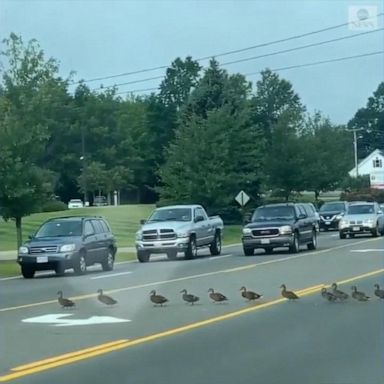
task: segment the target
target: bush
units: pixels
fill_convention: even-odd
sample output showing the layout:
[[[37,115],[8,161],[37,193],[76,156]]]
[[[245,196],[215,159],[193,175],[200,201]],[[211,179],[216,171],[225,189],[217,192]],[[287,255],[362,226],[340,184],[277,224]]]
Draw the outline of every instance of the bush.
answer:
[[[61,201],[57,201],[53,200],[45,203],[42,207],[41,211],[44,212],[50,212],[63,211],[68,209],[67,205]]]
[[[367,189],[362,189],[358,191],[350,192],[349,193],[345,192],[341,194],[341,200],[352,201],[375,201],[379,203],[384,203],[384,190],[369,188],[365,188]]]

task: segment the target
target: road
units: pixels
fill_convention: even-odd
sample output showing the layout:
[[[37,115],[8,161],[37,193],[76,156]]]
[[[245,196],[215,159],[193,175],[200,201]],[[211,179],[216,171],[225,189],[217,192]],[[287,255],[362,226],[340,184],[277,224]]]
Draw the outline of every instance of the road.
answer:
[[[175,261],[158,260],[145,264],[130,262],[117,265],[113,272],[103,273],[95,270],[84,276],[76,277],[69,273],[62,277],[42,275],[32,280],[14,279],[0,281],[0,382],[37,384],[54,383],[168,383],[249,383],[278,384],[282,383],[309,384],[382,384],[384,375],[382,360],[384,349],[384,301],[374,297],[365,303],[348,300],[343,303],[328,303],[319,296],[320,287],[338,281],[341,289],[349,292],[352,284],[372,295],[374,283],[384,284],[384,240],[365,237],[340,241],[334,233],[320,234],[318,250],[312,251],[303,250],[298,254],[292,255],[283,250],[269,256],[260,253],[252,257],[243,257],[239,246],[226,248],[222,256]],[[118,306],[106,308],[96,300],[96,292],[99,287],[119,301]],[[264,295],[258,303],[246,303],[238,290],[243,285]],[[76,309],[62,309],[57,305],[56,292],[60,289],[77,303]],[[149,301],[149,293],[153,288],[170,299],[167,307],[153,307]],[[289,302],[281,298],[279,286],[284,283],[302,297],[298,302]],[[199,305],[187,306],[181,300],[179,291],[184,288],[201,297]],[[208,298],[208,288],[215,288],[229,297],[227,304],[212,304]]]

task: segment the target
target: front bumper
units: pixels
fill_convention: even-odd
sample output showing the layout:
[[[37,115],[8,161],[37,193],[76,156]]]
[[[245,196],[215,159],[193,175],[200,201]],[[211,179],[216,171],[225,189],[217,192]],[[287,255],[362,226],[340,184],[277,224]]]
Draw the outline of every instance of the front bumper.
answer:
[[[151,253],[166,253],[167,251],[171,251],[184,252],[188,248],[189,242],[189,237],[180,238],[169,240],[155,240],[147,241],[137,240],[135,244],[137,251],[147,251]]]
[[[250,236],[243,236],[242,239],[243,247],[248,248],[255,248],[253,249],[259,248],[288,247],[292,246],[294,239],[294,235],[280,235],[280,236],[264,238],[257,238]]]
[[[78,256],[78,252],[66,252],[62,253],[42,254],[30,255],[32,254],[18,254],[17,261],[20,266],[27,266],[32,267],[36,270],[54,270],[58,265],[63,266],[66,268],[73,268],[73,262]]]
[[[326,221],[320,220],[319,227],[320,225],[320,229],[339,229],[339,221],[341,220],[324,220]]]
[[[345,234],[363,234],[375,232],[376,228],[375,226],[362,225],[350,225],[346,227],[343,227],[339,229],[340,233]]]

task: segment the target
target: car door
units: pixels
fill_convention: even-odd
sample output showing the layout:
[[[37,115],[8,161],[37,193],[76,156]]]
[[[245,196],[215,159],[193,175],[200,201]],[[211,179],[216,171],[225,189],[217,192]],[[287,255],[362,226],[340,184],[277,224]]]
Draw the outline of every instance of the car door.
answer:
[[[90,265],[94,263],[98,256],[97,251],[98,247],[96,230],[91,222],[91,220],[85,220],[83,226],[84,224],[83,234],[84,236],[83,245],[86,250],[86,260],[88,265]]]
[[[201,223],[201,244],[204,245],[209,244],[213,241],[214,237],[214,229],[210,222],[208,217],[204,209],[200,208],[197,208],[197,214],[205,219]]]
[[[298,223],[300,242],[303,243],[307,242],[311,236],[312,228],[310,230],[310,224],[311,220],[304,206],[304,205],[299,204],[301,205],[298,205],[299,216]]]
[[[100,222],[100,220],[96,219],[91,219],[92,223],[96,233],[95,240],[96,243],[95,248],[95,262],[97,261],[101,261],[107,254],[106,244],[107,244],[106,234],[104,233],[104,229]]]

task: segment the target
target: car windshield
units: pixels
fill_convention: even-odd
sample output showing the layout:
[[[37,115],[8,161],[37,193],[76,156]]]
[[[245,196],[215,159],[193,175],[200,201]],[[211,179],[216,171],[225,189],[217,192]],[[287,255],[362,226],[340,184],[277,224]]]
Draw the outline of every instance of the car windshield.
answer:
[[[148,222],[169,221],[184,221],[186,222],[191,221],[191,209],[189,208],[174,208],[172,209],[163,209],[155,210],[148,220]]]
[[[340,212],[345,210],[344,204],[342,203],[326,203],[322,205],[320,209],[320,212],[333,211],[338,211]]]
[[[348,214],[354,214],[352,215],[359,214],[370,214],[374,213],[374,206],[371,204],[366,204],[364,205],[353,205],[348,208]]]
[[[46,223],[42,225],[36,234],[34,238],[60,237],[77,236],[81,236],[82,232],[82,224],[80,220],[74,221],[51,221]]]
[[[256,210],[252,218],[253,222],[261,221],[280,220],[290,220],[294,219],[295,215],[294,208],[291,206],[278,206],[274,207],[261,207]]]

